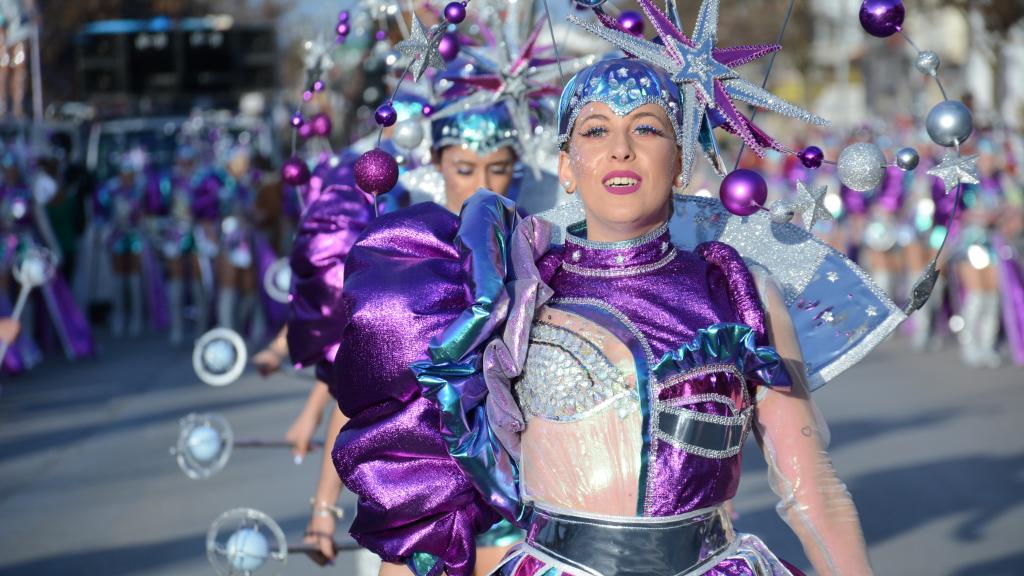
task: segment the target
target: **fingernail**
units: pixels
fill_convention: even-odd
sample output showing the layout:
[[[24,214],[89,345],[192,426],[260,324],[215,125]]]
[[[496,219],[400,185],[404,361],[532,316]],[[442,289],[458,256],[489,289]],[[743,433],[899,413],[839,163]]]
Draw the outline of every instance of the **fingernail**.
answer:
[[[303,461],[303,456],[301,455],[295,455],[293,460],[294,460],[295,465],[301,465]]]

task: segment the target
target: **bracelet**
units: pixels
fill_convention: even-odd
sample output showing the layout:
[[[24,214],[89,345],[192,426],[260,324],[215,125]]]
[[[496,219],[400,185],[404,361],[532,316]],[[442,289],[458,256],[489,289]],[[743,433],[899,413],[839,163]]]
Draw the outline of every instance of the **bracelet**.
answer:
[[[333,504],[323,501],[318,501],[314,498],[310,498],[310,503],[315,514],[320,517],[333,517],[338,520],[342,519],[344,515],[343,509]]]

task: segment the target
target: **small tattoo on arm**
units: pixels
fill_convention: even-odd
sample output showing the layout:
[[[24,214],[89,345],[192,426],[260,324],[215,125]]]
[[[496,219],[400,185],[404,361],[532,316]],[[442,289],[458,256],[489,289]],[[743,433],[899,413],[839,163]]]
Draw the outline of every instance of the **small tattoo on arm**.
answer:
[[[811,437],[812,435],[812,429],[810,426],[806,426],[801,429],[801,433],[806,437]]]

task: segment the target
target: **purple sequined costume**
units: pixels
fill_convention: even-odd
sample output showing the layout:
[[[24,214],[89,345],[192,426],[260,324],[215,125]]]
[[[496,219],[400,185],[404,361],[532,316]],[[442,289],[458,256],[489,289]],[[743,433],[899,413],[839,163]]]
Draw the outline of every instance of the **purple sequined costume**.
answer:
[[[469,575],[474,563],[473,539],[501,514],[528,528],[527,542],[512,551],[498,572],[518,576],[589,573],[571,547],[585,541],[592,551],[623,530],[647,535],[608,544],[618,550],[590,560],[598,573],[751,575],[768,566],[774,575],[791,573],[755,537],[734,534],[721,505],[735,494],[740,472],[739,448],[747,431],[758,385],[788,386],[788,378],[775,351],[765,346],[764,318],[751,276],[734,250],[721,243],[705,243],[694,253],[677,250],[664,226],[636,240],[610,244],[588,243],[581,228],[560,248],[550,248],[551,228],[547,221],[519,217],[510,202],[479,193],[464,208],[461,221],[438,206],[422,204],[373,221],[349,254],[343,299],[347,322],[332,381],[341,408],[351,419],[337,439],[333,458],[345,485],[361,497],[352,537],[387,561],[405,561],[417,574]],[[628,547],[649,540],[652,527],[670,537],[681,551],[652,554]],[[564,537],[583,522],[591,532],[567,543]],[[600,524],[610,517],[619,522],[614,530]],[[565,553],[560,559],[549,553],[555,547]]]

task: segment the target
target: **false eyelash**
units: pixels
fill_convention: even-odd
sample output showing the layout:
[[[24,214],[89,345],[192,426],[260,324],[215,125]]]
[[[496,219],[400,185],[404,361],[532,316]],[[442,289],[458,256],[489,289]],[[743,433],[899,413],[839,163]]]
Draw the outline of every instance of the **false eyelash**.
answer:
[[[600,135],[606,134],[608,131],[605,127],[596,126],[591,128],[590,128],[581,133],[582,136],[587,137],[594,137]]]
[[[664,131],[650,125],[640,125],[635,128],[636,131],[646,134],[654,134],[658,136],[664,137]]]

